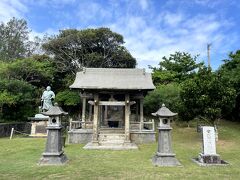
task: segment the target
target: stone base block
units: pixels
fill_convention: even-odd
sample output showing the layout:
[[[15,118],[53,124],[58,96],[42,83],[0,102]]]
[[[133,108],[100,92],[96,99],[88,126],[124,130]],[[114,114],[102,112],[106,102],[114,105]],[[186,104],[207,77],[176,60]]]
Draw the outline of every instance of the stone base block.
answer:
[[[94,150],[137,150],[138,148],[136,144],[132,143],[116,144],[100,144],[89,142],[91,143],[86,144],[83,148],[83,149]]]
[[[78,129],[74,130],[68,131],[68,143],[73,144],[85,144],[89,142],[91,142],[93,133],[92,129]]]
[[[77,129],[69,131],[68,132],[68,143],[73,144],[86,144],[92,141],[93,132],[92,129]],[[153,143],[156,142],[155,132],[132,132],[131,131],[130,136],[131,141],[137,144],[149,143]]]
[[[156,154],[157,155],[153,156],[152,161],[153,165],[158,166],[181,166],[180,162],[173,156],[160,156]]]
[[[39,162],[39,165],[62,165],[66,164],[66,163],[68,160],[67,156],[65,154],[61,154],[57,156],[55,155],[43,155]]]
[[[219,155],[218,154],[214,155],[205,155],[201,153],[200,153],[198,157],[199,158],[193,158],[192,160],[200,166],[209,166],[214,165],[212,166],[217,165],[227,165],[230,163],[225,162],[227,161],[221,160],[221,159]]]
[[[201,153],[200,153],[198,158],[199,162],[203,163],[212,164],[220,164],[221,162],[220,156],[218,154],[214,155],[205,155]]]
[[[157,133],[153,132],[132,132],[131,131],[130,136],[131,141],[137,144],[152,143],[156,142],[156,136],[155,134]]]

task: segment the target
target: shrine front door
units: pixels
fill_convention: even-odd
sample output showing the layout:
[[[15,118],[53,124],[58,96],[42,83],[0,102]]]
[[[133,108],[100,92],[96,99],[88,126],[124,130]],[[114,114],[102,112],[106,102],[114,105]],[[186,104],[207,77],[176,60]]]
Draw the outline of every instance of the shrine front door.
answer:
[[[100,127],[105,128],[123,128],[124,126],[124,106],[110,106],[104,105],[106,106],[100,106]]]

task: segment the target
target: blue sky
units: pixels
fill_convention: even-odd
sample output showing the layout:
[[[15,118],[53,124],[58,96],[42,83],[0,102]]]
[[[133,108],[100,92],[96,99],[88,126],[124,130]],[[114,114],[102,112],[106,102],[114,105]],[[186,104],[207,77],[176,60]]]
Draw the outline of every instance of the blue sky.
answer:
[[[206,61],[207,47],[208,42],[212,44],[211,51],[211,64],[213,69],[217,69],[222,63],[223,59],[227,58],[229,52],[239,50],[240,40],[240,2],[237,0],[145,0],[0,0],[0,21],[6,22],[13,16],[26,19],[31,30],[32,28],[31,37],[38,36],[42,36],[47,33],[50,34],[57,34],[59,29],[75,28],[80,29],[102,27],[108,27],[113,31],[120,33],[124,36],[125,45],[130,52],[137,60],[139,68],[147,68],[148,65],[157,66],[163,56],[167,56],[176,51],[185,51],[195,55],[200,54],[199,61]]]

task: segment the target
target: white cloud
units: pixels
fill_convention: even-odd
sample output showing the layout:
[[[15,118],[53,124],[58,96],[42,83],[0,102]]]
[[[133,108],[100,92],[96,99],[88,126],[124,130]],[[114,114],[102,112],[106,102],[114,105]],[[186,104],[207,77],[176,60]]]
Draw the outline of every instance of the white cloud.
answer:
[[[174,13],[166,11],[164,12],[163,12],[157,17],[166,24],[172,26],[176,26],[180,23],[181,23],[184,18],[182,13]]]
[[[79,9],[78,7],[77,17],[80,18],[81,22],[85,23],[94,20],[99,20],[112,17],[111,16],[111,12],[106,10],[100,3],[90,2],[83,2],[79,3]]]
[[[25,3],[32,4],[37,4],[41,6],[51,6],[57,8],[57,7],[65,5],[74,3],[75,2],[77,1],[75,0],[21,0],[25,2]]]
[[[199,4],[204,5],[208,4],[210,1],[211,0],[195,0],[195,3]]]
[[[43,38],[46,34],[48,36],[55,35],[59,33],[59,31],[54,29],[49,28],[49,29],[46,30],[42,32],[34,31],[34,30],[29,33],[29,40],[33,41],[36,36],[40,38]]]
[[[142,9],[142,10],[146,10],[148,8],[149,4],[147,3],[150,1],[146,0],[139,0],[139,3]]]
[[[2,22],[6,22],[13,17],[22,18],[24,13],[28,11],[27,7],[19,0],[1,0],[0,3],[0,21]]]
[[[176,51],[185,51],[194,55],[201,54],[200,58],[206,58],[206,47],[208,43],[212,43],[214,49],[221,53],[227,51],[233,42],[229,41],[229,35],[224,33],[224,29],[231,24],[224,20],[222,20],[213,14],[199,15],[191,16],[187,14],[179,12],[177,13],[166,12],[161,13],[162,17],[156,17],[156,21],[152,21],[142,16],[133,16],[123,17],[117,22],[108,25],[113,30],[123,35],[126,43],[125,45],[130,52],[138,61],[139,66],[147,68],[147,64],[157,65],[163,56],[167,56]],[[228,44],[224,43],[228,41]]]

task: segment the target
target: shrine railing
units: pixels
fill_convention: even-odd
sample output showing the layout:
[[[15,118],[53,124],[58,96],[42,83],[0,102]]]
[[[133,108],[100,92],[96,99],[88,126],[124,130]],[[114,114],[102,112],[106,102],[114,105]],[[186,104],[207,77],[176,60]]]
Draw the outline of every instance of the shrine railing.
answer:
[[[155,123],[153,118],[151,121],[135,122],[130,122],[130,130],[133,132],[146,132],[155,131]]]
[[[155,123],[153,119],[149,121],[138,122],[132,121],[130,123],[130,130],[133,132],[150,132],[155,131]],[[82,122],[81,120],[77,121],[70,120],[69,130],[80,129],[85,128],[89,128],[91,129],[93,125],[93,123],[92,121],[88,121]]]
[[[82,120],[76,121],[70,120],[69,130],[77,129],[88,128],[92,128],[93,122],[91,121],[84,121],[86,122],[80,121]]]

